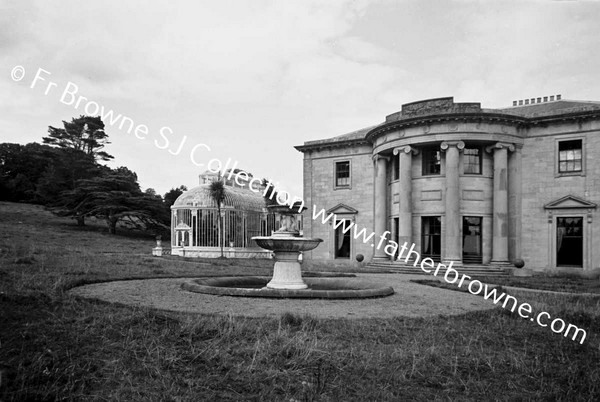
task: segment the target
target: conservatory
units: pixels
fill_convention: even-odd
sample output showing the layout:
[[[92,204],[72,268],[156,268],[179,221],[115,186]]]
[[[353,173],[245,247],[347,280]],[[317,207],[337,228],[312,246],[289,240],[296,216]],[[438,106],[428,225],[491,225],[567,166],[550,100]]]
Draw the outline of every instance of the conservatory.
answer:
[[[221,245],[223,245],[224,256],[230,258],[270,258],[271,252],[261,248],[252,240],[252,236],[268,236],[279,227],[279,216],[267,211],[265,201],[260,192],[255,192],[246,187],[238,187],[229,181],[225,180],[225,199],[221,206],[221,218],[223,222],[223,232],[219,232],[219,219],[217,205],[210,195],[210,182],[215,178],[208,178],[201,174],[201,185],[183,193],[175,202],[171,208],[171,254],[188,257],[202,257],[215,258],[221,256]]]

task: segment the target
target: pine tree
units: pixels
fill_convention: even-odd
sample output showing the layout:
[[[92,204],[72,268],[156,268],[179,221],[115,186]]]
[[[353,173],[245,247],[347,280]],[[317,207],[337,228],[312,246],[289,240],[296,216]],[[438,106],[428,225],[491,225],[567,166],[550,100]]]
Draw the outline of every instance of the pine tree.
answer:
[[[70,148],[84,152],[85,154],[93,156],[96,161],[107,161],[113,159],[113,156],[101,150],[106,145],[111,143],[108,140],[108,135],[104,130],[105,125],[100,117],[84,116],[82,115],[78,118],[73,118],[71,122],[62,121],[64,128],[58,128],[50,126],[48,130],[49,134],[47,137],[43,137],[44,144],[54,145],[63,148]]]

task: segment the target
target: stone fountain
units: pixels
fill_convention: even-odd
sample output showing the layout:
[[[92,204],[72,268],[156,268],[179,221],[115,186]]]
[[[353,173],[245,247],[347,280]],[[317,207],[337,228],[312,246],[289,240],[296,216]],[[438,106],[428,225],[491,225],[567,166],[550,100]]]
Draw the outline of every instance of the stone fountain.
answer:
[[[281,227],[270,236],[259,236],[251,238],[262,248],[273,251],[275,260],[274,268],[272,277],[239,276],[235,277],[211,277],[188,280],[182,284],[182,288],[191,292],[223,296],[242,297],[314,299],[344,299],[382,297],[391,295],[395,292],[391,287],[362,280],[352,274],[334,273],[325,274],[312,272],[310,277],[303,280],[299,258],[301,252],[315,249],[323,240],[316,238],[304,238],[300,236],[298,225],[298,215],[306,209],[298,204],[290,205],[275,205],[266,207],[271,211],[281,214]]]
[[[293,290],[309,288],[302,278],[301,265],[299,261],[299,256],[301,252],[311,250],[317,247],[323,240],[316,238],[304,238],[300,236],[298,225],[298,215],[307,209],[297,203],[291,206],[283,205],[273,205],[266,207],[270,210],[281,215],[281,227],[270,236],[257,236],[252,238],[259,246],[265,249],[273,251],[275,261],[273,275],[272,279],[267,283],[266,287],[273,289],[289,289]]]

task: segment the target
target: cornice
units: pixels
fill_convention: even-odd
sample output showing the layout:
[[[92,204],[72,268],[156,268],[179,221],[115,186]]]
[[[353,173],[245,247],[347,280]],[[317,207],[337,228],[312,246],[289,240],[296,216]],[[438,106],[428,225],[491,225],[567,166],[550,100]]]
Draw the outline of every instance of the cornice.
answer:
[[[420,116],[388,122],[374,128],[367,133],[365,139],[372,143],[375,138],[380,135],[393,130],[414,126],[450,121],[477,122],[499,122],[511,124],[515,124],[519,126],[526,124],[528,120],[527,118],[520,116],[497,113],[465,113],[455,114],[440,114]]]
[[[514,114],[485,112],[475,113],[450,113],[446,114],[442,113],[412,117],[383,123],[375,127],[366,133],[364,138],[340,141],[322,142],[295,146],[294,148],[301,152],[325,149],[345,148],[349,146],[372,145],[377,137],[388,132],[413,126],[417,126],[450,121],[461,122],[472,122],[479,123],[484,122],[503,123],[511,125],[515,125],[519,128],[527,128],[559,122],[576,121],[580,122],[593,118],[600,118],[600,110],[577,110],[570,113],[526,117]]]
[[[365,139],[352,139],[354,140],[337,141],[318,143],[299,145],[293,147],[300,152],[312,151],[315,150],[341,148],[345,148],[349,146],[370,145],[372,144]]]

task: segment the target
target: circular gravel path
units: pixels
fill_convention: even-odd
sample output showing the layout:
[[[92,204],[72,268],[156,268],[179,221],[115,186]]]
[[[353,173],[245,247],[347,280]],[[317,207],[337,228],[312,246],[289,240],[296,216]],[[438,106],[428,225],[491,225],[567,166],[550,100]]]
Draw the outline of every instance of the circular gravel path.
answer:
[[[322,318],[371,318],[422,317],[444,315],[457,315],[472,311],[496,308],[495,305],[479,296],[412,283],[410,279],[424,279],[423,275],[381,274],[357,274],[357,280],[373,282],[374,284],[393,287],[395,291],[393,295],[381,298],[348,300],[296,299],[254,299],[193,293],[182,289],[181,284],[192,278],[149,279],[107,282],[87,285],[71,289],[70,293],[77,296],[133,306],[146,307],[179,312],[210,314],[226,314],[236,316],[259,317],[277,317],[286,312]]]

